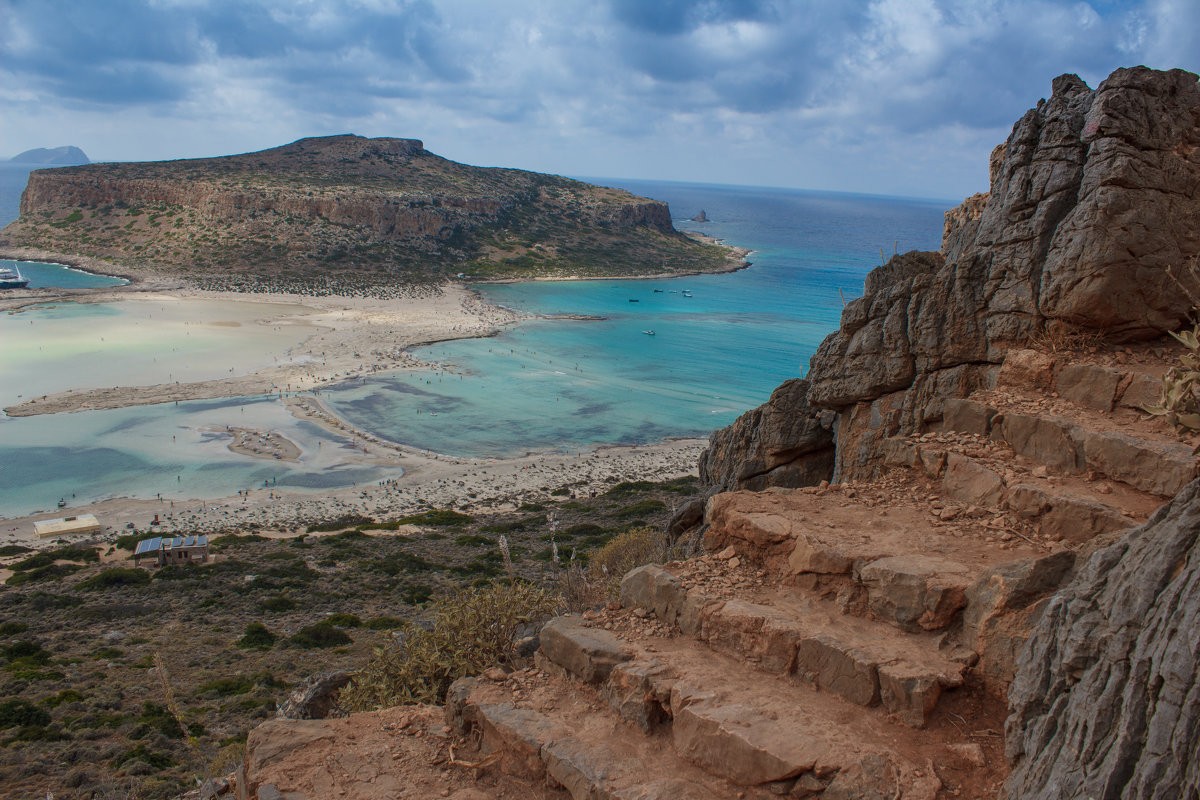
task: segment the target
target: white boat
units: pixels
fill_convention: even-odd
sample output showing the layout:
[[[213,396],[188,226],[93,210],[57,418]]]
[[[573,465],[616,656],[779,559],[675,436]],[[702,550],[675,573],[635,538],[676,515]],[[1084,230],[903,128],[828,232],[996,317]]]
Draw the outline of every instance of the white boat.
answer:
[[[0,289],[9,289],[24,288],[29,284],[29,279],[21,275],[19,269],[0,268]]]
[[[654,336],[656,331],[652,330],[644,330],[643,333],[650,336]]]

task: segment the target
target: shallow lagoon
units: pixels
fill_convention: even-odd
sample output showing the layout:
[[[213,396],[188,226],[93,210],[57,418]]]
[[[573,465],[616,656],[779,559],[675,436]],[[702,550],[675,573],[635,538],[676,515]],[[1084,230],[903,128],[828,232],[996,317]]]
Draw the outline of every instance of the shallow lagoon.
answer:
[[[802,375],[820,340],[837,325],[844,299],[858,295],[865,275],[884,251],[937,248],[946,203],[780,190],[624,181],[622,187],[670,202],[679,227],[690,227],[752,249],[753,268],[732,274],[653,281],[540,282],[481,287],[492,301],[537,314],[593,314],[604,320],[534,320],[492,338],[435,344],[415,352],[429,361],[454,363],[461,373],[390,373],[321,392],[321,398],[356,425],[417,448],[462,455],[504,455],[544,449],[576,449],[602,443],[644,443],[672,436],[705,435],[763,401],[781,381]],[[14,516],[52,507],[58,497],[77,493],[75,504],[110,496],[219,497],[275,479],[280,486],[323,488],[383,480],[400,472],[357,465],[330,433],[292,418],[277,399],[241,398],[16,419],[0,418],[0,514]],[[296,331],[255,333],[251,321],[229,306],[215,316],[154,316],[149,302],[139,313],[73,306],[0,317],[0,338],[14,349],[0,352],[0,395],[46,393],[70,385],[200,380],[229,375],[228,352],[265,364],[286,350]],[[208,429],[228,425],[275,430],[300,444],[304,462],[295,466],[235,455]],[[703,208],[714,222],[699,224],[683,221]],[[241,326],[191,325],[200,321],[239,322]],[[112,340],[99,329],[113,324]],[[22,325],[38,330],[26,338]]]

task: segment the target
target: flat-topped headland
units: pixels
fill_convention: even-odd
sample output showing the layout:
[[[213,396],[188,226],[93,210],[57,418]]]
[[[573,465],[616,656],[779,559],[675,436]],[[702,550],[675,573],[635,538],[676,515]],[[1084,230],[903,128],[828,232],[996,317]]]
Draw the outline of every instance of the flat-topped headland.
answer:
[[[311,294],[376,294],[384,287],[435,282],[456,277],[471,279],[695,274],[733,270],[744,264],[740,252],[695,240],[674,229],[666,203],[558,176],[513,169],[473,167],[431,154],[419,140],[344,135],[305,139],[265,151],[221,157],[157,162],[95,164],[32,172],[21,202],[20,218],[0,232],[0,248],[23,248],[100,259],[125,272],[149,276],[181,276],[202,289]]]

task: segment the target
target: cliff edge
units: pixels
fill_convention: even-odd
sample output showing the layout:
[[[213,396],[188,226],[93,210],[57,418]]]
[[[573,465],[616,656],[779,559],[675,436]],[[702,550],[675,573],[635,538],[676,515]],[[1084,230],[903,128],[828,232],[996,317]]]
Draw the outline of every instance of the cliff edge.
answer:
[[[727,248],[697,242],[673,229],[668,204],[554,175],[460,164],[428,152],[419,140],[343,135],[305,139],[265,151],[223,157],[157,162],[95,164],[34,171],[22,196],[19,219],[0,231],[0,245],[103,259],[135,273],[159,273],[188,278],[210,288],[337,286],[428,281],[462,273],[473,279],[555,276],[675,274],[736,269],[744,263]]]

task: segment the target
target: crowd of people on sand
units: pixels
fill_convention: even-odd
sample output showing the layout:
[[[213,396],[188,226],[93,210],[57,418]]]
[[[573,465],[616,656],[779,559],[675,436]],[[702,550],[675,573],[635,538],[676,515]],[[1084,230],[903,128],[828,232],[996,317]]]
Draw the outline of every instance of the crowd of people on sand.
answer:
[[[279,276],[253,276],[245,275],[223,276],[197,276],[189,279],[189,284],[194,288],[205,291],[268,294],[279,294],[321,297],[343,296],[382,299],[410,299],[442,295],[442,283],[436,280],[422,282],[386,283],[349,274],[338,274],[337,276],[319,279]]]

